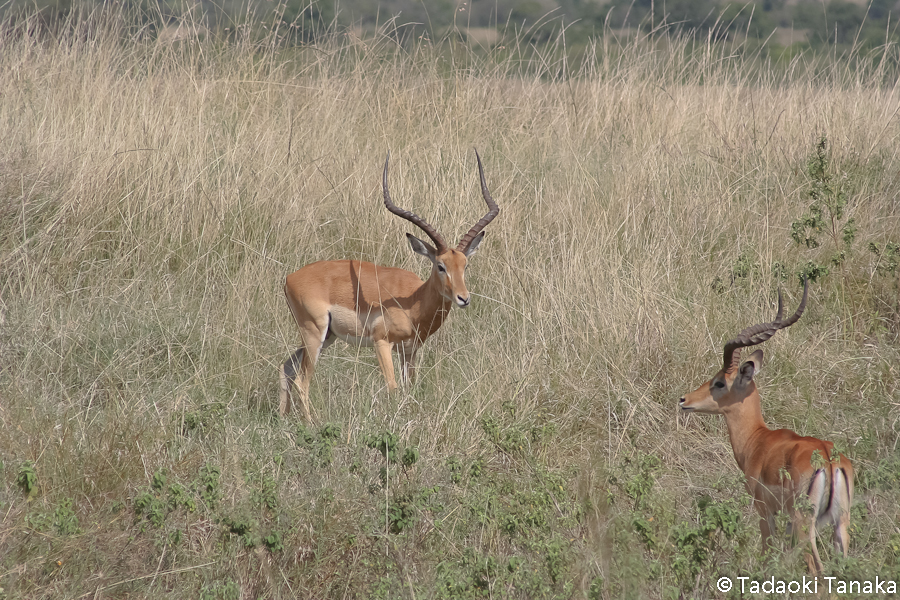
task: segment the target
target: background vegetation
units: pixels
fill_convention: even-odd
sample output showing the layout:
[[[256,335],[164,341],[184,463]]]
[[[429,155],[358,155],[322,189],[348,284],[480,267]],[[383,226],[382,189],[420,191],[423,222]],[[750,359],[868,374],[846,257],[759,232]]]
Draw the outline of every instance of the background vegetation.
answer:
[[[858,473],[849,560],[820,545],[830,575],[900,580],[900,428],[898,264],[900,260],[897,47],[839,57],[805,52],[780,62],[745,42],[700,43],[673,30],[591,40],[576,68],[561,37],[539,47],[523,42],[478,52],[455,38],[398,43],[396,30],[341,35],[297,46],[285,42],[291,30],[248,27],[218,36],[187,20],[180,35],[167,35],[163,17],[109,8],[71,15],[50,27],[36,14],[8,17],[0,29],[0,583],[0,597],[309,598],[621,598],[723,597],[713,588],[719,575],[800,577],[806,562],[783,538],[769,558],[761,558],[756,524],[720,418],[678,416],[677,399],[716,372],[723,342],[746,325],[771,319],[778,285],[795,307],[801,272],[815,280],[803,320],[765,344],[766,362],[759,378],[768,423],[832,440],[854,460]],[[388,396],[371,350],[336,344],[321,360],[312,388],[315,423],[276,418],[277,368],[299,341],[280,292],[285,274],[313,260],[352,257],[427,272],[402,238],[410,226],[386,213],[379,200],[380,168],[391,149],[393,197],[456,239],[483,213],[472,147],[480,149],[501,213],[468,270],[474,305],[456,312],[422,351],[419,383]]]
[[[626,39],[638,31],[647,32],[659,28],[691,32],[717,40],[742,40],[764,48],[773,58],[792,55],[812,48],[840,53],[851,53],[900,42],[897,25],[900,2],[894,0],[627,0],[382,0],[125,0],[118,3],[155,15],[156,19],[144,19],[147,26],[172,24],[187,14],[197,23],[220,34],[256,22],[294,24],[294,34],[308,41],[328,36],[338,28],[371,34],[379,30],[409,45],[423,39],[439,40],[451,36],[477,47],[495,47],[518,39],[541,45],[564,34],[567,51],[574,58],[590,58],[590,39],[602,34]],[[31,13],[38,7],[48,21],[64,19],[75,9],[99,4],[90,0],[6,0],[0,10]],[[391,30],[382,30],[386,23],[391,23]]]

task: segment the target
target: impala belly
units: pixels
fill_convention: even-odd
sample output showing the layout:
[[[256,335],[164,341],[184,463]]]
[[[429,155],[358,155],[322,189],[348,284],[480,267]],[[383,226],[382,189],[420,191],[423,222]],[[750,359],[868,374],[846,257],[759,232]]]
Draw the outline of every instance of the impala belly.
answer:
[[[785,510],[789,511],[793,504],[793,494],[780,485],[768,485],[760,482],[756,485],[754,489],[748,489],[752,496],[767,505],[772,512],[777,512]]]
[[[351,344],[367,346],[374,346],[374,331],[378,324],[376,321],[380,319],[374,315],[358,315],[355,311],[345,307],[335,305],[331,307],[330,313],[331,317],[330,329],[333,334],[340,339]]]
[[[340,306],[332,306],[330,312],[331,318],[330,329],[335,336],[351,344],[367,346],[373,346],[376,339],[388,339],[393,343],[402,343],[415,336],[414,330],[410,327],[402,327],[391,319],[390,311],[381,307],[373,308],[369,313],[359,314],[353,310]],[[409,319],[401,319],[400,323]],[[392,334],[388,335],[389,330]]]

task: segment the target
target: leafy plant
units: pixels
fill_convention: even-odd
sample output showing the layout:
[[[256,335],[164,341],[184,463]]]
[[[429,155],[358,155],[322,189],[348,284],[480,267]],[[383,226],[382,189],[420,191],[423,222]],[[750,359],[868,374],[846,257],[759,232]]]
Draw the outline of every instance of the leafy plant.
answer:
[[[717,547],[719,536],[731,541],[737,535],[741,520],[740,508],[732,502],[714,502],[709,498],[704,496],[697,501],[698,517],[696,523],[681,522],[674,527],[671,536],[677,552],[673,564],[673,570],[683,584],[692,584],[700,573],[714,563],[712,557]]]
[[[628,496],[634,500],[636,508],[644,507],[655,483],[655,474],[659,469],[661,462],[659,458],[650,454],[641,457],[633,469],[631,477],[624,483],[624,490]]]
[[[271,475],[262,475],[256,478],[258,482],[250,482],[254,486],[251,492],[251,501],[258,506],[264,506],[270,510],[274,510],[278,507],[277,488],[277,483]]]
[[[161,500],[158,496],[149,491],[145,491],[137,495],[134,500],[134,507],[135,515],[139,517],[143,517],[155,527],[162,527],[168,512],[166,503]]]
[[[239,513],[234,515],[229,515],[222,517],[221,521],[229,533],[238,537],[244,547],[251,548],[257,546],[260,542],[262,538],[256,535],[259,525],[257,521],[246,514]]]
[[[54,514],[54,525],[59,535],[72,535],[80,532],[79,521],[76,513],[73,507],[73,500],[70,498],[64,498],[56,508]]]
[[[16,479],[16,484],[22,489],[25,494],[29,495],[36,491],[37,487],[37,474],[33,462],[27,461],[20,466]]]
[[[529,568],[525,559],[514,555],[507,558],[483,553],[473,547],[465,547],[459,558],[440,562],[437,568],[437,598],[463,599],[491,597],[492,590],[503,590],[510,592],[515,589],[525,590],[530,587],[529,592],[536,592],[535,586],[529,586],[528,578],[533,577],[539,581],[544,579],[544,573],[538,572],[536,568]],[[529,593],[528,597],[542,596],[542,594]],[[510,593],[508,597],[516,596]]]
[[[545,555],[547,570],[551,579],[554,583],[558,582],[563,575],[565,566],[568,561],[569,544],[565,541],[557,538],[553,539],[546,543],[545,548]]]
[[[759,269],[759,265],[750,252],[744,251],[737,259],[732,267],[731,272],[732,280],[733,282],[739,279],[745,279],[756,273]]]
[[[210,508],[214,508],[220,496],[219,482],[221,475],[221,471],[216,465],[206,464],[200,470],[197,485],[198,493],[200,497]]]
[[[658,544],[652,524],[652,517],[649,519],[641,515],[635,515],[631,522],[633,530],[649,550],[653,550],[656,549]]]
[[[341,432],[339,425],[329,423],[322,426],[319,431],[314,433],[301,423],[297,427],[295,433],[295,437],[297,445],[310,450],[311,454],[318,466],[323,467],[330,465],[333,460],[333,451],[340,438]]]
[[[403,452],[401,459],[401,463],[405,469],[413,466],[419,459],[419,452],[417,448],[413,447],[406,447]]]
[[[199,595],[200,600],[239,600],[241,596],[241,590],[239,585],[233,580],[227,580],[227,581],[204,585],[201,589]]]
[[[879,258],[876,267],[876,272],[882,275],[891,275],[897,272],[900,265],[900,244],[892,242],[888,242],[881,246],[871,241],[868,246],[869,251]]]
[[[461,483],[462,479],[463,466],[457,457],[452,456],[446,460],[446,465],[450,473],[450,478],[452,483],[457,484]]]
[[[833,251],[829,262],[834,266],[839,266],[844,262],[857,233],[857,226],[854,218],[846,215],[849,199],[849,179],[846,173],[835,174],[830,166],[827,151],[827,140],[825,136],[820,136],[813,154],[809,159],[806,166],[806,173],[809,179],[809,185],[806,195],[810,202],[807,212],[791,223],[791,237],[797,245],[812,249],[820,247],[823,235],[828,237],[832,243]],[[814,263],[810,261],[799,275],[815,282],[828,275],[829,270],[827,266]]]
[[[378,434],[371,434],[365,438],[365,445],[369,448],[377,450],[389,463],[396,463],[398,458],[397,454],[399,439],[395,434],[386,431]]]
[[[166,475],[162,470],[158,470],[153,476],[151,480],[151,486],[154,490],[161,491],[166,485]]]
[[[149,488],[136,495],[133,501],[133,506],[136,517],[142,518],[156,528],[162,527],[170,513],[181,508],[193,513],[196,509],[196,500],[184,485],[176,482],[167,486],[167,477],[161,469],[152,476]],[[180,533],[173,532],[172,535],[180,536]]]
[[[817,264],[812,261],[808,261],[805,265],[801,267],[797,275],[801,284],[807,279],[811,282],[815,282],[825,278],[830,272],[829,267],[823,265]]]
[[[221,420],[226,414],[226,405],[221,402],[213,402],[211,403],[204,403],[195,410],[176,416],[179,421],[182,434],[186,436],[193,434],[200,434],[209,430],[214,423]]]
[[[398,495],[388,504],[387,513],[390,532],[397,534],[409,528],[415,524],[421,512],[438,508],[431,505],[430,500],[439,490],[438,485],[415,492],[410,492]]]
[[[880,459],[873,466],[869,468],[860,469],[857,478],[859,487],[863,490],[880,490],[886,492],[890,492],[896,490],[900,490],[900,454],[893,454],[895,455]]]
[[[371,434],[367,436],[364,441],[367,447],[378,451],[386,460],[390,464],[394,464],[399,463],[404,469],[408,469],[417,463],[420,457],[419,450],[413,446],[404,447],[402,451],[400,450],[399,437],[392,433],[386,431],[378,434]],[[452,471],[454,468],[453,458],[447,462]]]
[[[517,423],[506,427],[502,427],[499,421],[495,418],[491,416],[487,416],[481,419],[481,423],[482,429],[490,441],[495,444],[498,449],[507,454],[512,455],[521,455],[527,452],[530,447],[529,437],[536,436],[541,437],[542,431],[538,429],[528,434]]]
[[[271,531],[269,534],[262,538],[263,545],[271,552],[278,552],[284,550],[283,537],[280,531]]]
[[[182,484],[174,483],[168,488],[168,503],[171,510],[177,510],[180,506],[189,512],[194,512],[196,509],[196,502],[189,494],[187,490]]]

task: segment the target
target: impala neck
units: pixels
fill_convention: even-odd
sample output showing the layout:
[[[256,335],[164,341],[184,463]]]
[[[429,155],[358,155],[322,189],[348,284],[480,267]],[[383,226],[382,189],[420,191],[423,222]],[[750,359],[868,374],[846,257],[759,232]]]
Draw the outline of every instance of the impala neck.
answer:
[[[741,400],[725,407],[723,411],[733,451],[739,468],[744,472],[749,458],[758,452],[758,444],[759,434],[769,430],[763,419],[761,411],[761,399],[754,381],[748,385],[747,395]]]
[[[451,309],[452,303],[441,295],[441,284],[436,274],[434,272],[413,295],[414,304],[419,306],[419,322],[418,326],[420,339],[424,340],[440,327]]]

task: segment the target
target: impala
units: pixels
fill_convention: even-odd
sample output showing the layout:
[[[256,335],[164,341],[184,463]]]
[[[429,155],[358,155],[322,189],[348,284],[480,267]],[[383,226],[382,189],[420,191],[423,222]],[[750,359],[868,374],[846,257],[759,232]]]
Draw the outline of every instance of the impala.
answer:
[[[741,349],[762,343],[797,321],[805,309],[808,291],[807,279],[800,304],[794,315],[783,321],[782,292],[778,292],[778,310],[773,322],[755,325],[745,329],[734,339],[725,344],[722,369],[709,381],[679,400],[682,411],[723,415],[737,464],[745,476],[745,485],[761,518],[759,523],[764,549],[769,547],[775,527],[775,514],[782,509],[790,516],[789,530],[796,535],[807,525],[811,552],[805,555],[811,572],[820,573],[823,567],[816,545],[816,530],[829,523],[834,523],[833,544],[846,557],[849,543],[848,527],[853,491],[853,470],[850,460],[835,451],[831,442],[811,437],[803,437],[788,429],[770,430],[763,421],[760,395],[753,378],[760,368],[763,357],[762,349],[757,349],[739,366]],[[813,513],[806,515],[800,501],[805,496]]]
[[[300,330],[302,344],[280,368],[280,412],[283,416],[289,409],[291,381],[298,388],[306,419],[310,421],[309,386],[318,357],[337,337],[351,344],[373,346],[389,391],[397,390],[391,355],[392,347],[397,347],[401,361],[401,375],[406,382],[414,379],[416,353],[426,339],[438,330],[453,306],[468,307],[471,299],[464,278],[467,261],[476,251],[484,236],[484,229],[500,212],[488,189],[480,157],[476,151],[482,195],[490,210],[463,237],[455,249],[450,248],[439,233],[422,218],[393,204],[388,189],[388,156],[385,162],[382,181],[384,204],[390,212],[416,225],[433,241],[433,246],[407,233],[412,251],[431,260],[431,276],[424,282],[413,272],[354,260],[323,261],[310,264],[287,276],[284,290],[287,303]]]

